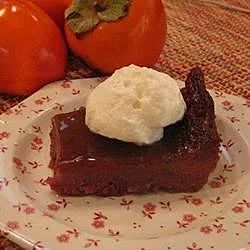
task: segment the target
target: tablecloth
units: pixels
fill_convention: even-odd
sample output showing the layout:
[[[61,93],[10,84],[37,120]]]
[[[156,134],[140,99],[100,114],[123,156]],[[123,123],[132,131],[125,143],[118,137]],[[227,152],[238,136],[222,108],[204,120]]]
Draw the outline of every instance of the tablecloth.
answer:
[[[205,73],[205,77],[207,88],[221,91],[235,95],[241,96],[250,100],[250,0],[228,0],[224,1],[216,0],[164,0],[167,16],[167,37],[164,49],[155,67],[157,70],[165,72],[177,79],[185,80],[187,74],[192,67],[200,65]],[[72,79],[95,76],[96,74],[80,61],[72,56],[70,56],[67,74],[67,78]],[[23,97],[3,95],[0,95],[0,114],[24,99]],[[0,249],[20,249],[19,247],[7,240],[4,236],[0,234]]]

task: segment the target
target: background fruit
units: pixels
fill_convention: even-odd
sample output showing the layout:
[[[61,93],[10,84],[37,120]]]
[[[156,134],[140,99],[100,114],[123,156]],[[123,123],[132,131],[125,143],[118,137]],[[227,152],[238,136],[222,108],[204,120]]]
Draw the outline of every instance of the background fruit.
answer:
[[[68,8],[71,3],[71,0],[30,0],[44,10],[56,23],[61,30],[64,30],[64,25],[65,21],[64,16],[65,9]]]
[[[62,79],[65,75],[67,56],[67,50],[60,30],[52,20],[38,7],[32,3],[25,0],[2,0],[0,3],[0,32],[1,36],[0,43],[0,92],[4,93],[20,95],[28,95],[35,91],[45,84],[52,81]]]
[[[164,45],[166,34],[166,17],[161,0],[152,0],[148,1],[142,0],[132,0],[129,9],[128,15],[116,21],[110,22],[101,22],[92,30],[80,35],[75,35],[70,26],[66,24],[65,31],[69,46],[76,56],[80,57],[82,59],[90,66],[104,73],[110,74],[115,70],[125,65],[134,64],[141,66],[152,66],[157,60]]]

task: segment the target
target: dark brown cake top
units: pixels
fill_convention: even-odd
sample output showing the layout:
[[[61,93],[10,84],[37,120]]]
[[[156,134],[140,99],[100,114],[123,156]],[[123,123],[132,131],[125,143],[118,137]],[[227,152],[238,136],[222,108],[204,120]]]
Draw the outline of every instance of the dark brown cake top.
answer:
[[[187,110],[184,118],[184,122],[186,125],[186,133],[187,133],[192,147],[200,148],[204,144],[210,140],[217,139],[217,134],[215,122],[215,116],[214,103],[212,98],[206,89],[204,79],[204,75],[202,70],[198,67],[192,69],[187,78],[184,89],[182,89],[182,93],[184,97],[185,101],[187,105]]]

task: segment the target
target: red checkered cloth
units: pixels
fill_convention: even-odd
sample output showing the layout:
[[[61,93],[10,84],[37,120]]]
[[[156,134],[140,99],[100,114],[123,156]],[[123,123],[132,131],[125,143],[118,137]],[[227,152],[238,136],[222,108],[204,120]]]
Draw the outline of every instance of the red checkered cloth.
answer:
[[[250,26],[249,22],[250,0],[229,0],[225,1],[215,0],[165,0],[164,2],[168,18],[168,30],[167,41],[158,63],[155,67],[159,70],[165,72],[178,79],[185,80],[187,74],[191,68],[198,65],[202,67],[205,73],[207,87],[244,97],[250,99]],[[95,74],[77,59],[71,57],[70,59],[67,77],[71,79],[94,76]],[[24,99],[20,97],[12,97],[5,95],[0,95],[0,114],[12,106]],[[0,236],[0,249],[21,249],[4,238]]]

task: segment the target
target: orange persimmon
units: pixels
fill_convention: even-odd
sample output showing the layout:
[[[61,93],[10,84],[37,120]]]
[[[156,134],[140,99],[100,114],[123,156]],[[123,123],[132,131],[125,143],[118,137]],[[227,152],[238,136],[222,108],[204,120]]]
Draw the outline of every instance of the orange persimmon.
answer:
[[[111,74],[118,68],[131,64],[135,64],[141,66],[151,66],[155,64],[165,43],[166,33],[166,17],[164,7],[161,0],[135,0],[113,1],[93,0],[93,6],[94,12],[90,13],[86,6],[71,6],[66,12],[66,20],[65,31],[69,46],[73,53],[87,63],[91,67],[107,74]],[[119,9],[120,6],[114,6],[115,10],[109,9],[112,2],[124,2],[124,5]],[[117,13],[121,14],[116,20],[114,17]],[[92,21],[89,17],[86,21],[86,16],[92,16]],[[82,12],[87,14],[81,16]],[[109,5],[105,6],[106,1]],[[73,4],[77,2],[73,0]]]
[[[64,22],[65,24],[64,14],[65,10],[70,6],[71,2],[71,0],[30,0],[44,10],[56,23],[61,30],[63,31],[64,29]]]
[[[0,92],[16,95],[29,95],[47,83],[64,78],[66,70],[67,58],[67,49],[61,31],[50,17],[36,5],[26,0],[2,0],[0,3],[0,32],[1,36],[0,43]]]

